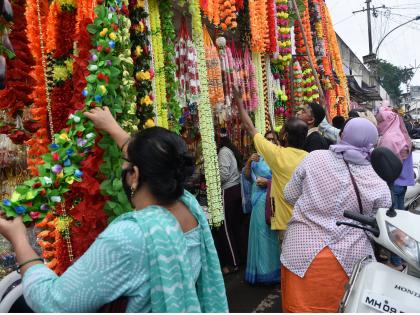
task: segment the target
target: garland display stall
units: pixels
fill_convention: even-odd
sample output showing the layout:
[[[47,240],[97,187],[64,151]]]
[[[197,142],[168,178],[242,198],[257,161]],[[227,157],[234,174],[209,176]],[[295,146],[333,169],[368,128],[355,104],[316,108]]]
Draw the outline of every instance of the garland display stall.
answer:
[[[195,194],[207,212],[210,225],[217,227],[223,222],[223,207],[216,145],[220,138],[220,128],[225,128],[230,138],[245,157],[252,152],[252,141],[241,127],[233,95],[235,87],[240,90],[246,109],[251,113],[259,132],[264,133],[271,129],[279,130],[287,119],[306,103],[320,102],[326,109],[330,118],[336,115],[347,116],[349,95],[339,49],[327,6],[323,0],[93,0],[13,0],[5,0],[6,8],[0,18],[0,131],[1,179],[2,200],[0,207],[8,217],[22,216],[27,225],[36,224],[38,241],[45,263],[58,274],[62,274],[84,252],[114,217],[131,210],[120,181],[122,159],[120,150],[108,135],[98,133],[82,113],[96,107],[107,106],[124,129],[132,133],[155,126],[167,128],[181,135],[196,158],[196,171],[187,188]],[[1,257],[11,255],[8,248]]]

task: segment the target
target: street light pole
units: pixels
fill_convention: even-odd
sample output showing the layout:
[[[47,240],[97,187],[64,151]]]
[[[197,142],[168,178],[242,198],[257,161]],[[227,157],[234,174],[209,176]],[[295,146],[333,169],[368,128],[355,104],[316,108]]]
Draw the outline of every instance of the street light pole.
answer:
[[[377,47],[375,52],[376,56],[381,45],[387,36],[388,36],[393,32],[398,29],[414,21],[420,20],[420,16],[416,16],[416,17],[396,27],[389,32],[382,38]]]

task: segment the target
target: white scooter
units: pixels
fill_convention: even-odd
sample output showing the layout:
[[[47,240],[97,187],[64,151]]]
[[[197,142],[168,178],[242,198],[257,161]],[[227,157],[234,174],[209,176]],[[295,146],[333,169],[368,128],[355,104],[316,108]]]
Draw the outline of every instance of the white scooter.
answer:
[[[356,212],[346,211],[343,216],[363,224],[359,225],[346,222],[337,222],[337,225],[347,225],[370,232],[373,236],[374,241],[402,258],[407,264],[407,268],[402,272],[397,271],[383,264],[377,262],[371,257],[365,257],[355,266],[347,287],[346,293],[341,302],[339,311],[347,313],[374,313],[378,312],[393,313],[420,313],[420,215],[401,210],[395,210],[393,206],[389,209],[379,209],[374,218],[363,215]],[[389,184],[393,183],[400,173],[402,166],[398,158],[390,150],[383,148],[378,148],[372,154],[372,165],[379,176]]]

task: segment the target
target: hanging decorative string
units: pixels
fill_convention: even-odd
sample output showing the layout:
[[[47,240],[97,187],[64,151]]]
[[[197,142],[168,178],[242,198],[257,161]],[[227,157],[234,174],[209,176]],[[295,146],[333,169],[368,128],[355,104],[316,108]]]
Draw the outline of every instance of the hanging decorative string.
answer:
[[[156,124],[158,120],[157,113],[158,112],[156,98],[156,76],[152,81],[152,92],[153,98],[155,101],[153,102],[154,122]],[[151,65],[155,65],[154,55],[153,44],[149,45],[150,52],[149,53],[151,58],[150,63]],[[149,13],[146,19],[146,25],[148,30],[151,30],[151,26],[150,15]],[[146,12],[150,12],[149,9],[149,2],[150,1],[146,0],[144,2],[144,7]],[[149,43],[152,43],[152,35],[149,31],[148,38]]]
[[[258,105],[257,109],[255,113],[255,126],[258,132],[264,135],[266,130],[265,119],[265,98],[263,72],[262,57],[260,53],[252,53],[252,58],[256,72],[257,89],[258,95]]]
[[[192,17],[192,30],[193,38],[197,52],[198,60],[198,69],[201,91],[198,105],[199,123],[200,131],[202,139],[202,149],[204,161],[204,169],[207,188],[207,195],[209,215],[209,224],[216,227],[221,225],[224,219],[223,209],[221,197],[221,186],[219,169],[214,133],[213,118],[211,106],[209,100],[207,75],[206,58],[203,29],[202,25],[200,8],[198,0],[191,0],[189,3],[189,10]]]
[[[157,124],[162,127],[168,129],[168,114],[166,90],[166,82],[164,68],[164,53],[162,37],[161,30],[161,23],[160,18],[158,0],[150,0],[149,3],[150,21],[151,27],[152,43],[153,55],[153,59],[155,66],[155,86],[156,104]]]
[[[266,62],[266,66],[265,68],[266,76],[268,93],[267,98],[268,103],[267,110],[266,114],[268,114],[266,118],[268,120],[266,123],[266,128],[267,130],[271,130],[271,126],[274,126],[275,123],[274,118],[274,100],[273,95],[274,91],[273,76],[271,72],[271,64],[269,55],[265,55]],[[269,119],[270,121],[271,119],[271,125],[270,123]],[[268,122],[268,127],[267,125]]]

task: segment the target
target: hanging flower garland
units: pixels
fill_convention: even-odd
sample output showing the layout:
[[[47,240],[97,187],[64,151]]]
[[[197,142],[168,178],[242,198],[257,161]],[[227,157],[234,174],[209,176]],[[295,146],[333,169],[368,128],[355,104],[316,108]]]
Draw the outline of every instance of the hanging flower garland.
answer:
[[[281,128],[284,124],[287,118],[287,113],[288,109],[287,104],[288,98],[285,92],[279,87],[273,92],[274,96],[274,108],[276,127],[277,130],[281,129]]]
[[[222,72],[219,55],[218,51],[211,38],[206,27],[204,27],[203,34],[205,49],[205,59],[207,67],[207,71],[208,91],[210,103],[213,107],[221,107],[224,103],[225,99],[223,87]]]
[[[270,0],[266,2],[267,6],[267,15],[268,23],[269,37],[269,41],[268,46],[266,52],[272,54],[276,52],[277,50],[277,16],[276,5],[274,1]]]
[[[329,42],[328,37],[328,30],[325,13],[324,7],[322,3],[319,4],[321,16],[321,21],[323,40],[324,44],[325,54],[322,59],[322,67],[324,70],[330,84],[331,84],[331,89],[327,91],[326,95],[326,99],[328,104],[328,108],[330,112],[330,117],[335,117],[331,112],[335,105],[337,96],[336,91],[338,87],[336,81],[335,83],[332,67],[332,61]],[[323,82],[324,87],[328,82]]]
[[[76,29],[76,10],[75,3],[62,2],[57,0],[51,4],[49,18],[47,28],[46,51],[51,57],[49,64],[52,73],[51,78],[51,82],[47,76],[48,85],[50,89],[51,103],[51,109],[53,120],[53,124],[54,130],[60,130],[66,127],[66,120],[69,114],[73,112],[74,108],[69,105],[72,98],[73,86],[72,82],[73,64],[74,61],[72,57],[73,53],[74,37]],[[48,29],[54,29],[49,32]]]
[[[173,22],[174,13],[173,2],[172,0],[159,0],[159,6],[161,21],[161,31],[164,48],[164,68],[166,83],[166,89],[167,105],[169,113],[169,124],[172,131],[179,132],[181,127],[178,120],[181,118],[181,108],[177,97],[178,85],[175,75],[176,71],[175,56],[175,38],[176,40],[175,28]]]
[[[328,51],[329,53],[328,43],[325,39],[324,24],[325,19],[322,13],[322,9],[319,0],[311,0],[309,3],[309,8],[311,19],[311,23],[315,26],[313,27],[315,36],[313,36],[315,48],[315,53],[318,60],[318,71],[323,88],[325,93],[335,89],[332,83],[333,77],[332,69],[330,65]]]
[[[293,74],[294,78],[293,82],[294,86],[294,102],[296,107],[299,108],[303,106],[304,105],[304,101],[303,80],[303,74],[301,68],[301,67],[298,61],[295,61],[293,65]]]
[[[33,69],[30,74],[35,81],[32,94],[33,104],[30,111],[33,121],[36,123],[37,127],[31,138],[25,143],[29,146],[28,153],[28,169],[31,175],[39,175],[37,165],[44,163],[40,157],[48,151],[48,145],[50,141],[47,130],[52,128],[47,123],[47,105],[46,86],[42,56],[41,52],[43,48],[40,43],[40,33],[46,34],[46,21],[48,9],[48,2],[36,0],[27,0],[26,5],[26,10],[25,14],[27,23],[27,35],[31,52],[35,62]]]
[[[137,100],[137,115],[140,121],[139,125],[140,129],[151,127],[155,125],[154,118],[154,111],[152,89],[153,91],[152,81],[155,73],[151,67],[152,63],[152,58],[150,49],[149,32],[146,20],[149,15],[145,8],[145,2],[142,0],[131,1],[129,8],[130,12],[130,19],[132,24],[130,34],[132,45],[132,56],[134,63],[134,75],[136,80]]]
[[[10,42],[15,51],[15,55],[13,59],[7,61],[7,78],[5,88],[0,91],[0,110],[4,110],[11,120],[16,120],[17,116],[22,117],[24,112],[29,108],[33,101],[31,95],[35,81],[30,75],[31,68],[35,63],[30,53],[28,40],[25,31],[27,23],[25,17],[25,6],[26,0],[13,1],[12,6],[14,14],[14,22],[11,28],[11,32],[9,36]],[[11,140],[16,144],[20,144],[29,139],[31,133],[37,130],[40,126],[28,119],[23,121],[22,129],[16,123],[8,125],[5,121],[0,122],[0,133],[4,133],[8,135]]]
[[[275,121],[274,100],[274,95],[273,91],[275,90],[276,84],[278,81],[276,82],[273,75],[271,71],[271,65],[270,58],[267,54],[266,59],[267,59],[266,66],[267,83],[268,89],[268,97],[267,95],[268,103],[268,117],[269,121],[267,122],[266,120],[266,128],[267,130],[271,130],[275,125]]]
[[[313,42],[310,19],[308,3],[308,0],[303,0],[304,8],[305,8],[301,15],[302,15],[303,30],[301,30],[299,24],[297,20],[295,20],[295,24],[294,28],[295,32],[295,39],[296,51],[297,55],[306,56],[306,48],[303,36],[302,31],[305,32],[310,52],[310,56],[306,57],[311,58],[311,59],[316,69],[317,67],[317,62],[314,49]]]
[[[300,64],[302,69],[303,77],[303,85],[304,103],[307,104],[313,102],[318,102],[319,100],[319,96],[318,87],[317,87],[313,73],[309,63],[307,60],[301,59]]]
[[[282,70],[288,67],[292,59],[292,51],[291,44],[292,46],[291,35],[291,31],[289,19],[289,11],[288,0],[276,0],[277,20],[278,56],[277,58],[274,58],[274,60],[279,62],[280,68]]]
[[[206,54],[204,40],[204,34],[201,19],[201,14],[198,0],[191,0],[189,3],[189,11],[192,16],[192,30],[193,38],[197,52],[198,60],[198,70],[200,82],[200,97],[198,105],[199,123],[200,131],[202,138],[202,149],[204,161],[204,169],[207,187],[207,195],[209,215],[209,224],[216,227],[221,225],[224,217],[221,196],[221,186],[219,168],[218,164],[216,146],[214,138],[213,116],[209,99],[209,93],[207,77]]]
[[[51,102],[50,106],[53,130],[60,130],[66,127],[66,121],[69,114],[76,109],[72,106],[71,100],[73,96],[73,83],[72,79],[73,67],[73,59],[72,55],[75,36],[76,16],[75,3],[66,3],[56,0],[50,6],[48,17],[47,34],[46,38],[42,37],[45,43],[45,53],[48,53],[47,85],[50,91]],[[49,233],[46,238],[43,237],[45,230],[37,237],[44,241],[40,244],[54,243],[52,247],[48,249],[48,255],[49,259],[46,258],[49,264],[54,261],[51,266],[59,275],[67,268],[73,258],[72,256],[73,248],[71,243],[69,226],[65,224],[64,229],[58,230],[54,228],[54,233]],[[68,216],[60,215],[53,220],[54,224],[59,224],[63,220],[67,220]],[[57,214],[66,213],[62,203],[56,209]],[[73,200],[68,192],[66,199]]]
[[[42,156],[43,163],[38,168],[39,176],[32,178],[16,188],[10,199],[3,200],[1,207],[9,218],[22,214],[24,222],[41,219],[50,211],[58,208],[65,199],[65,195],[70,189],[71,185],[82,180],[83,173],[80,169],[80,164],[90,152],[95,140],[94,126],[92,122],[85,119],[81,112],[70,115],[68,123],[69,127],[54,136],[54,142],[49,146],[50,152]],[[120,86],[117,82],[131,79],[132,63],[129,47],[129,20],[117,14],[114,7],[110,7],[110,12],[103,4],[94,9],[97,16],[94,24],[89,25],[88,30],[94,36],[92,41],[97,47],[92,53],[91,61],[89,67],[90,75],[86,78],[88,85],[83,91],[87,108],[104,105],[109,106],[113,114],[120,113],[119,120],[133,121],[131,105],[134,105],[135,92],[131,86]],[[113,201],[108,202],[105,208],[112,215],[121,214],[129,209],[125,195],[121,188],[121,182],[118,175],[119,169],[120,151],[109,136],[102,138],[100,145],[105,146],[107,151],[101,170],[109,176],[102,184],[102,192],[110,196]],[[104,33],[105,28],[111,29],[111,23],[122,26],[117,32]]]
[[[253,52],[263,53],[267,51],[269,46],[269,35],[270,33],[269,28],[267,6],[267,0],[248,0],[250,20],[251,36],[251,47]]]
[[[166,81],[164,69],[164,53],[162,36],[161,31],[161,25],[158,2],[157,0],[150,0],[148,4],[149,4],[150,19],[150,23],[152,38],[153,59],[154,63],[155,71],[155,86],[157,125],[168,129],[167,103],[166,88]]]
[[[237,28],[238,24],[236,20],[238,7],[234,0],[203,0],[205,1],[200,1],[200,5],[203,12],[210,22],[219,27],[224,31],[230,30],[234,30]],[[243,2],[238,5],[243,7]]]
[[[258,88],[257,84],[256,71],[252,58],[250,50],[247,47],[244,53],[244,67],[243,72],[244,80],[246,84],[246,97],[245,95],[247,101],[248,102],[244,103],[249,105],[245,108],[249,111],[255,111],[258,106]]]
[[[256,70],[256,77],[258,97],[258,106],[255,113],[255,126],[259,133],[265,134],[265,102],[263,74],[262,65],[262,60],[261,62],[262,57],[260,53],[252,53],[252,58],[254,66]]]
[[[179,83],[178,85],[179,89],[178,93],[183,102],[182,106],[183,108],[187,107],[190,102],[196,102],[200,91],[196,50],[189,33],[187,29],[186,21],[185,18],[182,22],[178,38],[175,45],[176,57],[175,63],[177,67],[176,76]]]
[[[233,90],[235,85],[237,85],[237,82],[234,82],[234,63],[233,59],[232,52],[228,45],[227,47],[226,38],[221,36],[216,39],[216,44],[218,48],[219,55],[221,68],[222,79],[223,83],[223,87],[225,98],[225,105],[229,108],[231,107],[233,99]]]
[[[346,116],[348,112],[349,100],[350,100],[349,95],[347,80],[343,67],[341,56],[335,32],[333,28],[332,21],[330,14],[326,5],[323,2],[322,7],[323,13],[325,17],[329,48],[331,54],[333,67],[337,75],[339,80],[337,89],[336,93],[338,100],[336,103],[339,107],[335,112],[331,112],[333,118],[337,112],[341,115]],[[330,111],[332,111],[334,107],[332,105]]]
[[[74,259],[79,258],[85,252],[107,225],[108,218],[103,210],[105,205],[106,199],[100,192],[100,185],[103,175],[98,171],[103,161],[103,152],[98,146],[98,141],[96,140],[90,154],[85,156],[85,160],[80,163],[80,168],[83,173],[83,181],[79,182],[74,182],[70,191],[65,196],[66,201],[68,206],[66,212],[72,218],[71,225],[67,217],[56,218],[47,225],[50,226],[54,225],[56,240],[54,243],[56,249],[54,257],[50,263],[55,265],[54,271],[59,274],[65,271],[71,263],[68,251],[68,243],[63,234],[67,234],[63,227],[68,227],[68,233],[72,246],[71,253]],[[77,55],[74,56],[73,73],[72,77],[73,85],[73,96],[71,101],[71,105],[74,109],[81,110],[85,107],[84,98],[82,92],[86,86],[86,78],[89,74],[88,65],[91,58],[90,50],[92,49],[91,39],[86,27],[93,22],[94,14],[94,7],[92,1],[83,1],[78,3],[77,10],[75,40],[77,44]],[[58,224],[58,229],[55,228]]]

